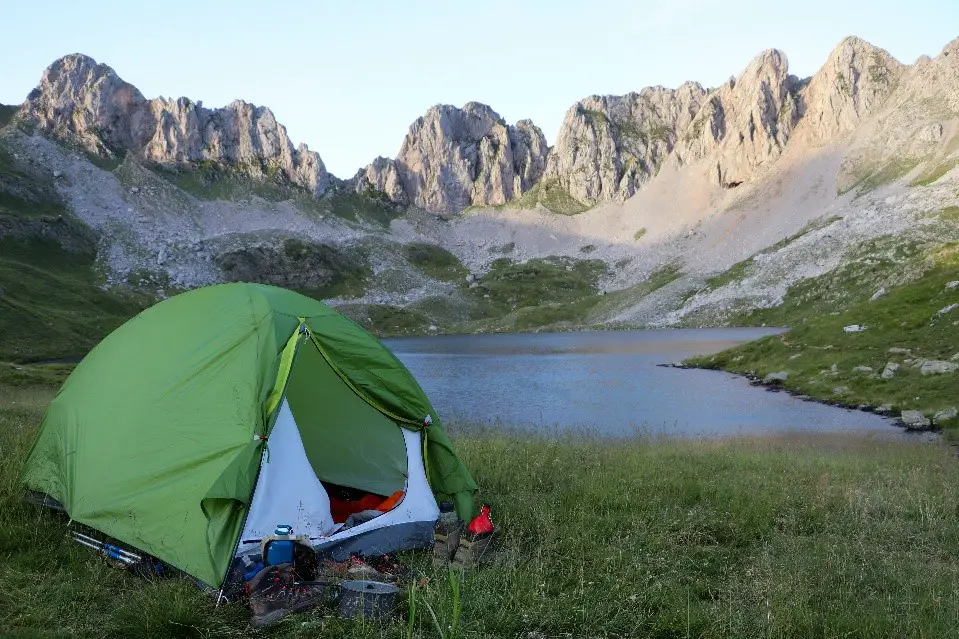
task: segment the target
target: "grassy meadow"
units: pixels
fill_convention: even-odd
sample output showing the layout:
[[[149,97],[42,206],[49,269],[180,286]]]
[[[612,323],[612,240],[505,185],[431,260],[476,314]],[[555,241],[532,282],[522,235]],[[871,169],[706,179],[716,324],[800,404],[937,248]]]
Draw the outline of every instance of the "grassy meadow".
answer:
[[[555,438],[453,426],[453,438],[489,502],[502,533],[489,564],[465,573],[455,598],[448,574],[431,566],[427,552],[406,557],[416,577],[430,577],[428,584],[412,591],[414,617],[408,624],[409,594],[400,604],[394,623],[370,627],[336,618],[328,608],[295,615],[272,628],[255,632],[243,604],[213,605],[213,600],[188,582],[176,579],[148,582],[108,566],[93,553],[68,539],[65,519],[23,502],[17,475],[60,373],[27,369],[31,385],[0,387],[0,635],[12,637],[881,637],[944,637],[959,634],[959,469],[953,449],[943,445],[871,440],[838,435],[698,441]]]
[[[733,325],[790,326],[789,332],[751,342],[719,354],[690,359],[692,365],[763,376],[775,372],[787,372],[785,387],[806,395],[851,406],[885,407],[888,411],[918,410],[930,419],[959,405],[958,373],[922,374],[922,363],[928,360],[959,364],[959,243],[935,244],[931,246],[895,242],[895,238],[881,238],[861,248],[860,255],[827,274],[793,284],[779,306],[750,311],[729,321]],[[959,217],[959,206],[939,212],[932,220],[942,225],[953,224]],[[954,429],[959,423],[955,417],[939,422],[942,428]],[[888,364],[899,365],[892,377],[882,378],[882,373]],[[867,327],[863,332],[846,333],[843,327],[856,324]]]

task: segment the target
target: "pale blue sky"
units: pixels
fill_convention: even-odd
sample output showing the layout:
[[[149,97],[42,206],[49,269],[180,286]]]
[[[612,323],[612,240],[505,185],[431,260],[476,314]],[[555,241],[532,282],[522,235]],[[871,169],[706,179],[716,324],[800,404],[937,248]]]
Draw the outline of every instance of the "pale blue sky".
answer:
[[[620,94],[657,84],[673,87],[688,79],[711,87],[740,72],[759,51],[776,46],[788,55],[792,74],[813,75],[842,37],[854,33],[886,49],[907,64],[923,53],[933,55],[959,34],[959,0],[675,0],[668,2],[613,0],[478,0],[254,1],[248,0],[84,1],[6,2],[0,24],[0,103],[21,103],[48,64],[61,55],[81,51],[110,66],[149,97],[185,95],[212,107],[240,98],[271,107],[296,143],[307,142],[338,177],[348,177],[378,155],[395,156],[410,123],[433,104],[479,101],[489,104],[510,122],[528,117],[541,127],[552,145],[565,112],[576,100],[591,94]]]

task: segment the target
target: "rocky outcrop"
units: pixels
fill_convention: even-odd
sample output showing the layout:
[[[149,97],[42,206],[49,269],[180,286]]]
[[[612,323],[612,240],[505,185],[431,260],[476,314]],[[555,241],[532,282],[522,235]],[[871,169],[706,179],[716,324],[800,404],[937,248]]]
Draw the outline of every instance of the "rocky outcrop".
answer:
[[[381,156],[377,158],[369,165],[365,169],[361,169],[354,178],[356,189],[360,193],[370,190],[384,193],[391,201],[406,205],[410,203],[407,195],[402,177],[395,161]]]
[[[802,84],[796,77],[788,75],[788,62],[784,53],[773,49],[764,52],[755,58],[738,78],[732,79],[708,95],[703,107],[682,135],[676,151],[680,164],[705,160],[712,169],[712,179],[714,183],[728,188],[735,187],[749,180],[763,167],[780,156],[802,112],[799,94]]]
[[[825,64],[811,79],[803,94],[805,107],[802,124],[806,134],[819,141],[828,141],[836,136],[854,130],[864,118],[874,113],[883,105],[897,85],[906,67],[900,63],[887,52],[857,37],[847,37],[833,50]]]
[[[352,288],[361,289],[370,269],[364,251],[326,243],[307,242],[297,239],[287,239],[280,245],[256,245],[237,249],[215,256],[214,262],[221,270],[226,281],[258,282],[303,291],[327,294],[336,294]]]
[[[698,111],[706,92],[698,83],[687,83],[675,90],[655,86],[622,96],[592,96],[577,103],[567,111],[556,142],[547,162],[546,178],[555,180],[578,201],[591,204],[603,200],[622,200],[631,196],[646,182],[653,177],[676,144],[679,132],[685,130]]]
[[[303,145],[295,149],[284,128],[267,108],[236,101],[220,109],[208,109],[186,98],[147,100],[136,87],[124,81],[109,67],[83,55],[75,54],[57,60],[45,71],[37,88],[32,91],[16,117],[46,136],[77,145],[96,155],[114,157],[130,152],[145,161],[169,167],[181,167],[211,162],[256,178],[283,180],[306,189],[318,197],[332,181],[319,155]]]
[[[947,168],[959,158],[959,138],[955,124],[959,116],[959,38],[949,43],[935,59],[924,56],[910,67],[898,67],[890,94],[867,124],[857,129],[852,146],[843,161],[838,178],[839,191],[845,191],[865,182],[878,185],[903,177],[922,163],[920,176],[934,174],[939,167]]]
[[[758,169],[779,157],[802,113],[800,90],[804,84],[789,74],[786,56],[777,50],[769,50],[756,57],[739,77],[708,93],[698,84],[688,82],[675,91],[657,87],[644,89],[640,93],[623,96],[590,97],[576,104],[568,111],[555,146],[549,157],[546,177],[557,180],[574,198],[585,203],[629,198],[657,173],[668,156],[672,153],[679,165],[702,161],[715,168],[710,171],[713,184],[734,187],[752,178]]]
[[[434,106],[413,123],[395,160],[378,158],[354,177],[356,191],[362,192],[371,189],[384,192],[395,201],[412,204],[434,212],[455,212],[471,205],[500,205],[518,197],[537,183],[542,175],[548,150],[542,131],[529,120],[524,120],[511,127],[488,106],[471,101],[461,109],[447,105]]]

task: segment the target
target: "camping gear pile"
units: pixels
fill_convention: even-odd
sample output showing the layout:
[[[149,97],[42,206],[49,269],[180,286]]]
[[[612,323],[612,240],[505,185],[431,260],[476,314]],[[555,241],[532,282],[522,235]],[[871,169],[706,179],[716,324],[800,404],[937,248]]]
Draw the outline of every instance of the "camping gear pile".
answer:
[[[87,532],[76,540],[124,565],[161,566],[166,574],[185,574],[223,600],[249,596],[263,601],[261,620],[272,621],[283,611],[303,609],[326,596],[324,571],[342,564],[355,569],[357,561],[433,545],[439,502],[447,502],[457,520],[473,521],[476,483],[460,460],[432,406],[411,374],[385,346],[348,318],[320,302],[278,287],[235,282],[198,289],[162,301],[116,329],[80,362],[49,407],[24,467],[23,483],[38,502],[63,511]]]

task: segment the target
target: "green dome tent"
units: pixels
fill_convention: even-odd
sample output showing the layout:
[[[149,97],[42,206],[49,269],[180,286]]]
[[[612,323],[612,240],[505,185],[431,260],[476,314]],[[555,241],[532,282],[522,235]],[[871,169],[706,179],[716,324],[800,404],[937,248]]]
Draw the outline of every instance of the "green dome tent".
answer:
[[[72,519],[160,559],[211,586],[221,586],[247,535],[269,534],[277,523],[291,523],[298,533],[309,532],[317,547],[343,546],[360,553],[378,544],[392,550],[430,540],[438,500],[453,499],[462,518],[471,518],[476,484],[458,457],[420,386],[391,352],[355,323],[318,301],[277,287],[240,283],[203,288],[172,297],[129,320],[94,348],[74,370],[48,409],[24,468],[24,486],[59,501]],[[329,488],[338,487],[391,498],[392,506],[374,519],[347,529],[331,520]]]

